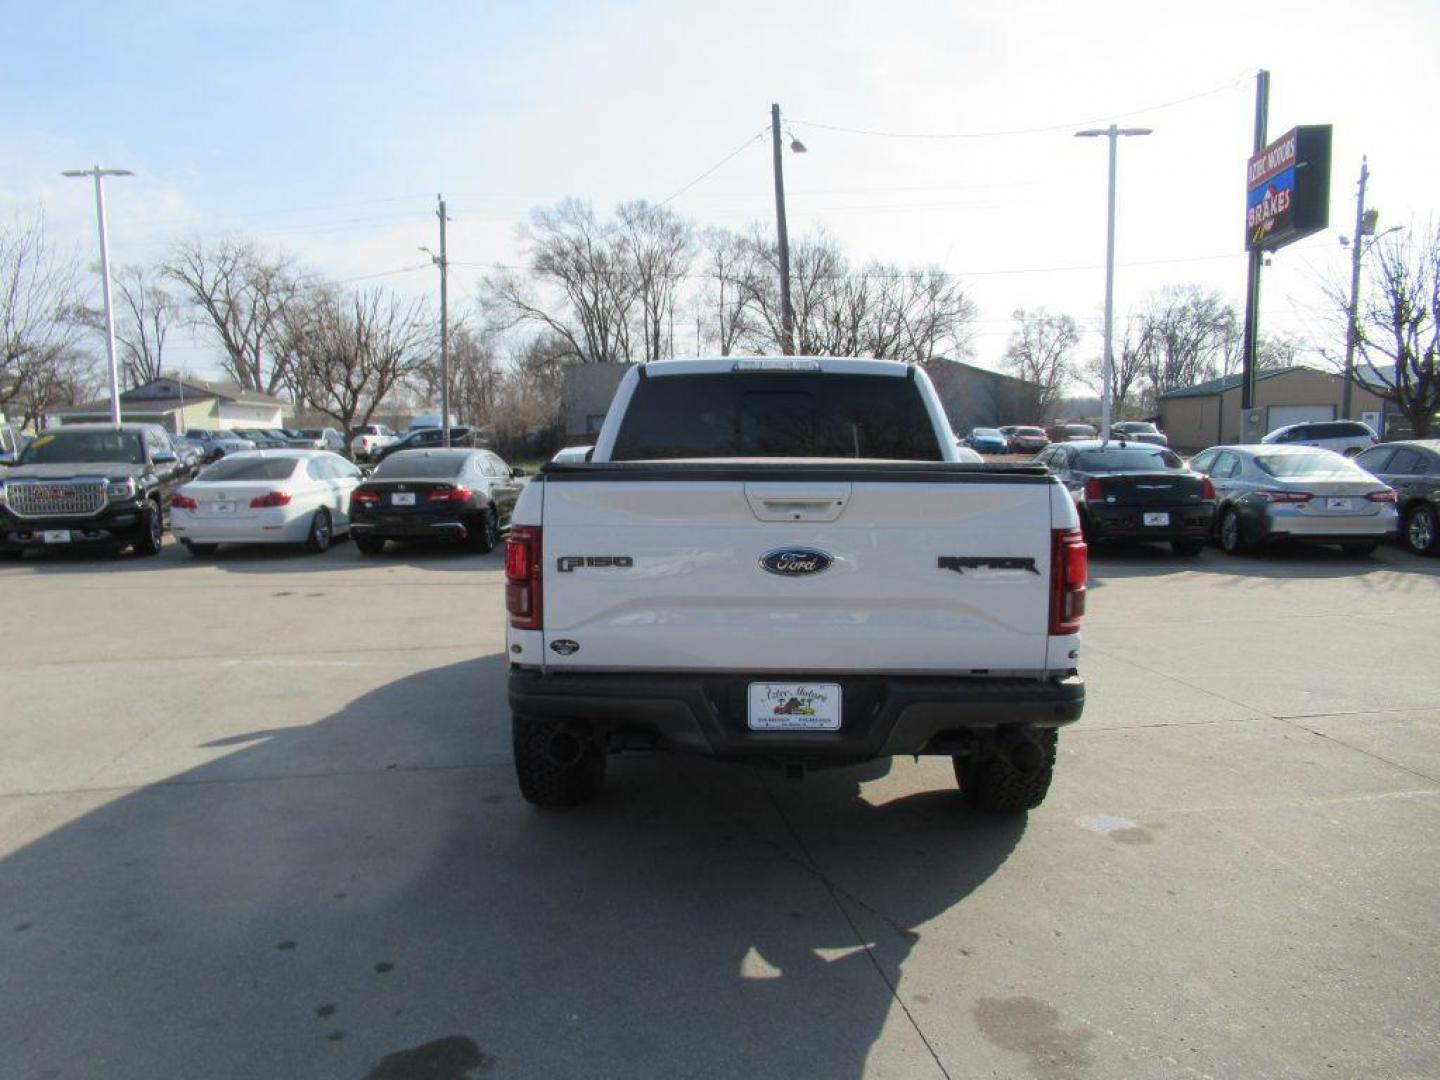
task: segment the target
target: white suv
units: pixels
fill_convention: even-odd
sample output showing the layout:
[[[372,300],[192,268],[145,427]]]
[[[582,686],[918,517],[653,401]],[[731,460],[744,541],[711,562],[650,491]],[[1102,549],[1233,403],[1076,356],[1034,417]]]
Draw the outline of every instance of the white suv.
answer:
[[[1265,435],[1261,441],[1266,444],[1299,445],[1326,448],[1350,457],[1379,443],[1379,437],[1367,424],[1355,421],[1313,421],[1284,426]]]

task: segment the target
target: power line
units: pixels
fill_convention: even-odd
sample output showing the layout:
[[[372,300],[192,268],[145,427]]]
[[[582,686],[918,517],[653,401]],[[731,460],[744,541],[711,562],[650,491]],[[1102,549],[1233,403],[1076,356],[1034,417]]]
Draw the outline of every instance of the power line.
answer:
[[[769,131],[768,126],[761,129],[694,179],[657,204],[659,207],[663,207],[701,182],[750,146],[764,137]]]
[[[1251,76],[1247,74],[1223,85],[1163,103],[1097,117],[1033,127],[969,132],[933,133],[901,132],[855,128],[801,119],[790,119],[788,123],[846,134],[875,137],[927,140],[949,140],[1009,137],[1047,133],[1092,125],[1108,120],[1115,120],[1174,107],[1231,90],[1249,81]]]

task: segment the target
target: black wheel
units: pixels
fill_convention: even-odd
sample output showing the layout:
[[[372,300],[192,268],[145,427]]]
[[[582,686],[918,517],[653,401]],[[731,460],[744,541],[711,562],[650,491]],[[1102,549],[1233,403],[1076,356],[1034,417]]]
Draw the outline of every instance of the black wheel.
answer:
[[[1035,733],[1042,758],[1039,769],[1021,771],[1009,758],[998,755],[978,761],[967,757],[953,758],[953,766],[963,800],[969,805],[987,812],[1006,814],[1023,812],[1040,806],[1047,793],[1052,779],[1057,750],[1058,736],[1055,729],[1039,729]],[[1011,755],[1018,753],[1012,746]]]
[[[1373,554],[1378,547],[1378,541],[1343,543],[1340,548],[1345,556],[1357,558],[1367,557]]]
[[[1406,513],[1401,535],[1406,547],[1415,554],[1433,554],[1437,549],[1437,516],[1434,508],[1424,503],[1411,507]]]
[[[382,554],[385,549],[385,538],[358,534],[352,534],[355,546],[362,555],[372,556]]]
[[[491,552],[499,542],[498,514],[494,506],[489,506],[482,513],[479,527],[469,535],[473,549],[477,552],[482,554]]]
[[[204,557],[213,556],[218,549],[219,545],[214,543],[198,543],[187,540],[180,541],[191,555],[197,557]]]
[[[1243,553],[1247,545],[1244,541],[1241,523],[1237,512],[1231,508],[1227,508],[1222,512],[1218,528],[1218,535],[1220,546],[1227,554],[1236,555]]]
[[[603,786],[607,757],[605,750],[582,732],[556,720],[512,714],[513,752],[517,779],[522,796],[528,801],[544,808],[580,805],[595,798]]]
[[[139,555],[150,556],[160,554],[163,542],[163,516],[160,506],[154,502],[147,502],[142,513],[141,537],[132,544],[132,550]]]
[[[1176,555],[1188,557],[1198,556],[1204,549],[1206,542],[1202,539],[1179,539],[1171,541],[1172,549]]]
[[[333,538],[333,529],[330,515],[327,509],[322,508],[315,513],[305,545],[308,551],[318,554],[323,553],[329,548]]]

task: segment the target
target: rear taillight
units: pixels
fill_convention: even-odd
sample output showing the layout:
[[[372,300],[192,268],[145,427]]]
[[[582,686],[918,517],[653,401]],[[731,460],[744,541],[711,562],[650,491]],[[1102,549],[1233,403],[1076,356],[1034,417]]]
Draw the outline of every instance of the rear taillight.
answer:
[[[190,510],[194,510],[198,509],[198,503],[193,499],[186,495],[177,492],[171,499],[171,507],[176,508]]]
[[[379,503],[379,493],[370,489],[358,488],[352,493],[351,502],[366,505]]]
[[[471,497],[471,490],[466,486],[441,487],[431,491],[427,496],[427,502],[465,502]]]
[[[1368,501],[1380,503],[1395,503],[1397,500],[1396,491],[1386,488],[1381,490],[1368,493],[1365,497]]]
[[[1273,489],[1258,489],[1253,493],[1256,498],[1262,501],[1272,503],[1302,503],[1311,501],[1313,495],[1307,492],[1289,491]]]
[[[512,627],[518,629],[541,630],[542,549],[541,544],[542,531],[540,527],[513,525],[507,538],[505,568],[506,574],[506,605]]]
[[[273,508],[288,505],[291,501],[291,495],[282,491],[271,491],[264,495],[253,498],[250,503],[250,507],[256,509]]]
[[[1085,609],[1088,572],[1088,550],[1081,531],[1072,529],[1053,531],[1051,567],[1051,596],[1049,630],[1050,635],[1070,635],[1078,632]]]
[[[1207,477],[1202,478],[1201,499],[1213,501],[1217,498],[1216,490],[1211,480]]]
[[[1084,496],[1087,501],[1100,501],[1103,497],[1100,480],[1093,478],[1087,480],[1084,486]]]

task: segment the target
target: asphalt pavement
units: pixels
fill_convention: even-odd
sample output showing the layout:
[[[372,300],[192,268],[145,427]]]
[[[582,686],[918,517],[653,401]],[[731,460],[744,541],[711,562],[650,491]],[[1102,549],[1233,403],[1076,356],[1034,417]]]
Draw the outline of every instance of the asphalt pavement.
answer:
[[[249,550],[199,562],[169,544],[159,558],[34,557],[0,571],[0,1078],[324,1078],[372,1080],[550,1077],[1423,1077],[1440,1076],[1440,657],[1440,563],[1388,549],[1361,561],[1318,550],[1187,560],[1144,547],[1097,555],[1085,635],[1086,717],[1065,733],[1051,797],[1025,820],[987,819],[959,806],[948,765],[934,759],[811,776],[799,784],[751,767],[638,755],[613,760],[607,796],[583,810],[542,813],[520,801],[512,778],[504,687],[501,557],[418,551],[362,560],[348,543],[323,556]]]

